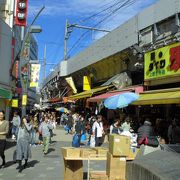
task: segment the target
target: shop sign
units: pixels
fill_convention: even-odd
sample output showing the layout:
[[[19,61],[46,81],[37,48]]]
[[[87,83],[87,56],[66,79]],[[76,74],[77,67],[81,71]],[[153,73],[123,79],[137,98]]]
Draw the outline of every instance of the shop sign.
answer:
[[[18,107],[18,100],[16,99],[12,99],[12,103],[11,106],[14,107]]]
[[[84,91],[92,89],[91,88],[91,77],[89,76],[83,76],[83,89]]]
[[[31,74],[30,83],[30,87],[38,87],[39,78],[40,70],[40,64],[31,64]]]
[[[23,95],[22,98],[22,105],[26,106],[27,104],[27,95]]]
[[[154,79],[164,77],[176,75],[179,75],[180,73],[180,44],[179,42],[165,47],[160,48],[150,52],[145,53],[145,54],[144,79],[147,80]]]

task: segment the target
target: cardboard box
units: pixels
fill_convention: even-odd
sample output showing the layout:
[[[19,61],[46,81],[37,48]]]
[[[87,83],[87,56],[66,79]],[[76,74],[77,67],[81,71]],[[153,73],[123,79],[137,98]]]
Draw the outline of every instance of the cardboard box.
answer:
[[[109,135],[109,152],[114,156],[129,156],[130,144],[130,138],[126,136],[118,135],[114,134],[110,134],[112,135]]]
[[[62,147],[61,149],[63,156],[63,157],[72,158],[79,158],[80,156],[80,148],[66,147]]]
[[[109,179],[110,180],[125,180],[126,168],[126,158],[124,157],[119,157],[111,156],[113,155],[109,152],[108,151],[107,156],[106,172],[106,173]]]
[[[130,148],[128,159],[129,158],[135,159],[136,156],[139,151],[139,148],[133,147]]]
[[[90,148],[81,148],[80,156],[84,158],[95,157],[97,156],[95,155],[97,155],[95,150]]]
[[[108,148],[102,147],[96,147],[94,148],[93,148],[96,152],[98,155],[102,156],[106,156],[108,151]]]
[[[108,180],[108,178],[106,174],[106,171],[90,171],[90,180]]]
[[[68,180],[72,179],[73,176],[73,180],[79,180],[83,179],[83,161],[81,160],[65,160],[64,158],[64,180]]]

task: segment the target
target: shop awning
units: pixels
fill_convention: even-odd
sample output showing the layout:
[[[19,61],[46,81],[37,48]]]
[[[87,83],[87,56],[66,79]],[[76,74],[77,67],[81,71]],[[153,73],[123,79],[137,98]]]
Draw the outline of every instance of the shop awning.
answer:
[[[12,99],[12,95],[11,91],[1,88],[0,89],[0,98],[8,99]]]
[[[112,91],[96,96],[92,97],[87,100],[90,102],[99,102],[107,98],[115,95],[120,94],[127,92],[134,92],[138,94],[142,92],[143,92],[143,86],[134,86],[126,88],[120,90]]]
[[[131,104],[134,105],[143,105],[160,104],[176,104],[180,103],[180,88],[176,88],[174,89],[163,90],[157,91],[152,91],[141,94],[140,95],[139,99]]]
[[[86,91],[80,93],[72,96],[69,96],[68,99],[73,100],[85,98],[93,96],[92,95],[107,89],[113,86],[111,85],[109,86],[103,86],[99,87]]]

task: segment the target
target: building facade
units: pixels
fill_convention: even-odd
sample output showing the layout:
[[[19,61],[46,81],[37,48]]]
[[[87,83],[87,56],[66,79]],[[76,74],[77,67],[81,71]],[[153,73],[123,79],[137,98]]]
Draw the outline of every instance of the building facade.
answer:
[[[43,85],[42,92],[50,92],[54,92],[52,88],[54,84],[60,82],[63,77],[72,77],[79,92],[83,91],[83,76],[89,76],[91,79],[91,84],[93,88],[101,84],[117,74],[120,74],[126,71],[131,75],[132,81],[132,85],[140,84],[144,84],[144,53],[174,43],[179,42],[180,36],[180,22],[180,2],[177,0],[161,0],[156,3],[141,12],[129,20],[94,43],[86,49],[75,56],[71,58],[66,61],[61,61],[59,64],[59,69],[49,75],[49,77],[44,81]],[[145,84],[151,88],[152,83],[151,85],[147,80]],[[54,79],[59,79],[56,83]]]

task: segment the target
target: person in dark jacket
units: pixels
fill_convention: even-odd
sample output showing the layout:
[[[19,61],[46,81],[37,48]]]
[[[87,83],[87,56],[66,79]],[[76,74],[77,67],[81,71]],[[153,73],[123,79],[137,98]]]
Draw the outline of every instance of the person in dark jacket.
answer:
[[[137,141],[139,145],[142,143],[140,143],[144,138],[148,137],[146,138],[150,137],[154,137],[156,136],[153,128],[151,125],[150,119],[148,118],[146,118],[143,125],[140,127],[139,126],[138,133]]]
[[[73,118],[71,113],[69,113],[67,122],[68,130],[67,134],[72,133],[73,122]]]
[[[118,118],[116,118],[114,123],[110,126],[110,134],[121,134],[122,130],[121,128],[120,119]]]
[[[85,126],[84,117],[81,116],[79,119],[80,120],[76,123],[75,128],[75,132],[78,136],[79,140],[79,145],[81,142],[81,137],[84,132],[85,134]]]

